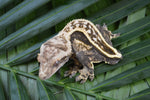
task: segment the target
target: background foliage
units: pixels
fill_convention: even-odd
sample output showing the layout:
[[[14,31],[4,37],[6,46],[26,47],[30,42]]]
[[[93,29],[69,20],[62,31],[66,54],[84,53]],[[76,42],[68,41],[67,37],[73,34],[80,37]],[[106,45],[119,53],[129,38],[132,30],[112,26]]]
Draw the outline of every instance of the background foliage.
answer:
[[[150,96],[150,91],[149,87],[150,81],[150,33],[150,0],[23,0],[0,0],[0,100],[30,100],[60,100],[104,100],[102,99],[111,100],[124,100],[122,99],[148,100]],[[39,66],[36,59],[37,54],[42,43],[56,34],[70,21],[77,18],[85,18],[90,20],[96,24],[101,24],[106,23],[109,29],[114,33],[121,33],[120,37],[113,40],[113,43],[116,48],[120,50],[123,55],[124,59],[116,65],[108,65],[103,63],[95,64],[95,72],[96,78],[91,82],[88,80],[85,84],[81,84],[75,81],[73,77],[72,79],[62,77],[64,72],[72,62],[69,62],[54,75],[50,79],[43,81],[38,78],[38,72]]]

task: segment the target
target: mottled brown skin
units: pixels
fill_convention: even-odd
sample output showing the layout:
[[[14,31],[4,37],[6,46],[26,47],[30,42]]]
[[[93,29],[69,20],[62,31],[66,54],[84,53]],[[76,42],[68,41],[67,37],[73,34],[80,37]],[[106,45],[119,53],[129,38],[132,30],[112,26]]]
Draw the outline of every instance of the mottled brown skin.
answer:
[[[82,83],[86,82],[87,79],[93,80],[94,78],[94,68],[93,63],[99,63],[103,61],[104,62],[110,64],[114,64],[118,63],[121,58],[122,60],[122,56],[121,54],[118,50],[114,48],[110,39],[118,37],[121,34],[113,34],[108,30],[106,25],[101,26],[99,25],[95,25],[91,22],[87,20],[83,19],[75,19],[67,24],[58,34],[41,45],[40,52],[37,58],[40,63],[39,75],[40,79],[44,80],[49,78],[55,73],[71,58],[74,60],[74,66],[71,67],[70,70],[65,72],[64,76],[68,76],[71,78],[79,71],[80,75],[76,77],[76,81],[80,81]]]
[[[88,78],[92,81],[94,78],[94,69],[93,62],[95,63],[99,63],[103,61],[106,63],[112,64],[116,64],[121,59],[115,58],[117,59],[113,58],[114,59],[110,58],[109,58],[104,55],[100,52],[99,51],[98,49],[93,46],[92,45],[84,35],[83,33],[82,35],[82,32],[77,31],[75,32],[71,35],[71,37],[72,49],[74,54],[73,59],[74,57],[75,66],[73,66],[70,70],[65,72],[64,76],[69,76],[71,79],[78,71],[80,74],[80,75],[76,77],[76,81],[82,81],[79,83],[85,83]],[[102,34],[106,41],[106,42],[112,46],[112,44],[111,39],[120,36],[119,32],[118,34],[113,34],[109,31],[108,30],[105,24],[104,26],[97,25],[96,26]],[[76,43],[75,40],[80,40],[78,41],[85,43],[83,44],[87,44],[84,46],[80,46],[80,43]],[[81,63],[83,67],[81,70]],[[88,46],[89,46],[89,48],[85,47]]]

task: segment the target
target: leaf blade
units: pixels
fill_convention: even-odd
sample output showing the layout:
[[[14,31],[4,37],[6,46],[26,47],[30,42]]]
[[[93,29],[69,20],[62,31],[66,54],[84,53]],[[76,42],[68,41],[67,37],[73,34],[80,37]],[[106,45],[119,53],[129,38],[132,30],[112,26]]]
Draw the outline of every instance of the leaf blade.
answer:
[[[67,5],[62,6],[46,14],[40,18],[30,23],[24,27],[13,33],[2,40],[0,42],[0,49],[4,49],[9,48],[18,44],[23,41],[28,39],[32,37],[49,28],[55,25],[71,15],[79,11],[92,4],[96,2],[98,0],[91,0],[93,1],[89,0],[88,1],[86,0],[79,0],[77,1],[76,0],[72,1]],[[75,6],[80,6],[78,7]],[[61,18],[59,17],[62,16]]]
[[[0,17],[0,31],[6,29],[6,27],[22,18],[36,9],[41,6],[48,2],[50,0],[27,0],[25,1],[24,1],[20,4],[18,5],[14,8],[9,11]]]
[[[40,99],[41,100],[52,100],[50,99],[55,100],[56,100],[56,99],[52,92],[49,91],[48,93],[48,90],[46,88],[44,83],[39,79],[38,78],[37,83],[38,88]],[[50,94],[50,95],[49,96],[49,94]]]
[[[2,8],[13,1],[14,0],[0,0],[0,10]]]
[[[64,89],[65,95],[67,100],[75,100],[75,98],[69,89],[65,88]]]
[[[121,33],[121,36],[117,38],[112,40],[114,44],[115,47],[120,45],[128,41],[138,37],[150,31],[150,16],[146,16],[148,17],[142,18],[142,19],[137,21],[133,23],[123,27],[114,31],[113,33]]]
[[[90,18],[88,19],[93,20],[94,23],[101,23],[99,24],[107,23],[105,24],[109,25],[128,15],[133,12],[136,11],[136,10],[141,8],[150,3],[150,1],[148,0],[146,0],[144,3],[143,0],[133,0],[135,1],[131,0],[123,0],[107,8],[102,11],[98,12],[90,17]]]
[[[14,72],[10,72],[10,88],[11,100],[29,100],[29,97],[26,90],[21,81],[15,74]]]
[[[2,83],[0,78],[0,92],[1,96],[0,94],[0,100],[5,100],[5,97],[3,88]]]
[[[150,96],[150,89],[148,89],[150,88],[146,89],[142,91],[130,96],[127,98],[125,99],[130,100],[134,100],[132,99],[137,100],[144,100],[142,99],[148,100]]]
[[[113,77],[106,80],[94,86],[91,90],[98,92],[99,91],[104,91],[116,88],[118,88],[125,85],[141,80],[146,78],[150,77],[150,74],[148,74],[150,70],[150,62],[147,62],[145,63],[133,68],[126,71]]]

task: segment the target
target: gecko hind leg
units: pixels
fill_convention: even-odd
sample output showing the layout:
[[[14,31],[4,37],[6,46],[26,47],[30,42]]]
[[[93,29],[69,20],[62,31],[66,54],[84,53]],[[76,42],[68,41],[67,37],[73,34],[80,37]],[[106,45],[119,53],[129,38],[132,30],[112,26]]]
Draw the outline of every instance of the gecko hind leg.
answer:
[[[101,31],[103,30],[108,31],[103,33],[103,34],[108,33],[108,34],[110,37],[110,39],[116,38],[120,36],[120,33],[112,34],[112,32],[108,30],[107,26],[104,22],[103,26],[101,26],[98,24],[96,24],[96,26],[100,32]]]

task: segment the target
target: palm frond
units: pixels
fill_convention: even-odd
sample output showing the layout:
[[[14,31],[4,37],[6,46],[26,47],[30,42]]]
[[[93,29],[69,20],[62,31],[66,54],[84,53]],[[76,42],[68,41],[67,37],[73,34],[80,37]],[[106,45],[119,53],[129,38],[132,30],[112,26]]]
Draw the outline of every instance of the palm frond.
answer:
[[[1,94],[0,98],[1,100],[5,100],[5,98],[3,86],[0,78],[0,94]]]
[[[146,89],[133,95],[128,98],[127,100],[134,100],[132,99],[136,100],[140,100],[144,98],[146,100],[148,100],[150,96],[150,89]]]
[[[7,0],[3,1],[5,0],[0,0],[0,9],[12,2],[14,0]]]
[[[150,67],[150,0],[118,0],[114,1],[106,0],[41,0],[24,0],[26,1],[19,0],[15,1],[11,0],[0,0],[0,36],[0,91],[0,100],[10,99],[14,100],[30,100],[28,99],[37,100],[37,99],[44,100],[59,100],[57,99],[67,100],[117,100],[115,99],[124,100],[124,99],[133,100],[131,99],[139,100],[143,99],[148,100],[150,92],[149,93],[150,75],[149,73]],[[88,81],[84,84],[80,84],[75,82],[75,78],[64,78],[63,73],[72,62],[67,63],[60,71],[47,80],[40,80],[37,75],[39,67],[36,58],[37,54],[42,43],[56,35],[58,32],[66,23],[75,18],[82,18],[90,19],[94,24],[101,24],[106,23],[109,29],[113,31],[113,33],[121,33],[121,36],[117,38],[112,40],[115,47],[120,50],[123,55],[123,59],[119,63],[115,65],[108,65],[103,63],[95,64],[95,78],[93,82]],[[13,4],[13,3],[20,1],[18,4]],[[10,8],[5,6],[12,5]]]
[[[11,24],[17,21],[33,11],[38,8],[38,7],[43,5],[49,1],[50,0],[31,0],[29,1],[27,0],[18,5],[14,8],[9,11],[0,17],[0,30],[4,30],[5,29]]]
[[[66,18],[75,13],[96,2],[98,0],[91,0],[93,1],[89,0],[90,1],[85,0],[81,0],[75,1],[77,0],[73,0],[66,5],[63,5],[57,8],[52,11],[51,11],[40,18],[36,20],[35,20],[22,28],[8,36],[2,40],[0,42],[0,49],[6,49],[10,47],[12,47],[32,37],[49,28],[50,28]],[[36,0],[35,1],[36,3]],[[80,7],[77,7],[78,6]]]

